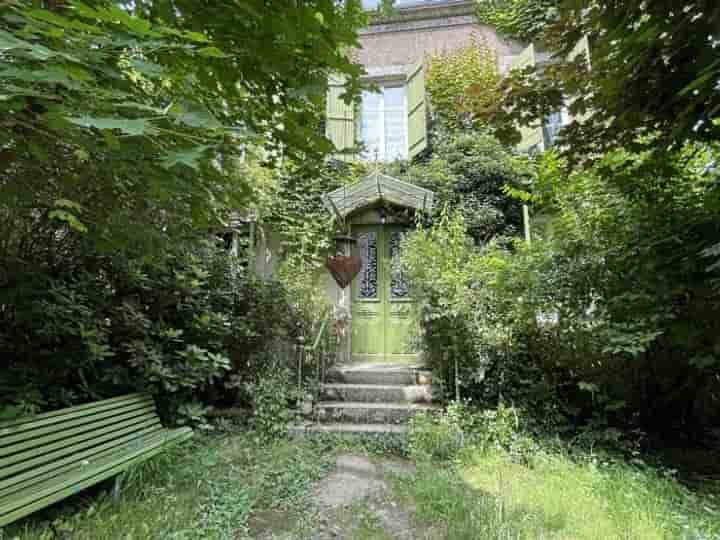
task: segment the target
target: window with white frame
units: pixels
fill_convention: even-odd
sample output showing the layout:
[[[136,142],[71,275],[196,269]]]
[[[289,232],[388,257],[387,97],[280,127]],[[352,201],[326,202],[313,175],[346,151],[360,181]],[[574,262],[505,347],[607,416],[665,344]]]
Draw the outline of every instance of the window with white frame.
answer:
[[[363,158],[368,160],[391,161],[398,159],[408,159],[407,134],[407,98],[405,86],[386,86],[377,91],[363,91],[360,106],[359,124],[360,140],[364,147]]]

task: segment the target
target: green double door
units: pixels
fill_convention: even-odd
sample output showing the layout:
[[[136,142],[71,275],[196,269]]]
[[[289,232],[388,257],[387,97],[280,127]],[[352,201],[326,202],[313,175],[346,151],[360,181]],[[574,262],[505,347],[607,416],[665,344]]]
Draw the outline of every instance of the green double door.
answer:
[[[389,362],[415,360],[417,328],[408,284],[397,265],[403,238],[406,228],[394,225],[359,225],[352,228],[357,241],[355,247],[363,262],[362,270],[352,284],[352,323],[351,352],[353,361],[368,360]]]

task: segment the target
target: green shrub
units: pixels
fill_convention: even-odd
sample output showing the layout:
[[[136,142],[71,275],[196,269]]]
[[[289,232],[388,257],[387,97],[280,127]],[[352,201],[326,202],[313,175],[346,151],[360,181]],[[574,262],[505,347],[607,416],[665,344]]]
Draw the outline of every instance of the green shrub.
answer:
[[[447,412],[438,414],[421,412],[412,419],[408,436],[408,448],[410,456],[417,461],[425,461],[438,460],[442,461],[454,459],[463,447],[465,440],[465,435],[457,409],[451,405]]]
[[[275,341],[291,334],[297,325],[282,285],[248,276],[240,260],[229,256],[226,251],[212,242],[190,241],[172,247],[152,259],[99,256],[86,251],[82,269],[28,268],[4,291],[0,313],[0,356],[7,361],[0,380],[1,402],[7,415],[55,408],[138,390],[150,391],[158,396],[164,416],[171,421],[181,420],[176,414],[181,403],[203,399],[234,401],[243,397],[241,390],[244,381],[252,380],[265,365],[258,353],[272,347]],[[185,421],[195,415],[184,414]]]
[[[266,356],[267,363],[262,371],[258,372],[254,380],[245,384],[244,389],[252,401],[253,413],[252,422],[257,434],[264,439],[273,439],[281,437],[287,434],[287,428],[292,416],[290,407],[297,399],[297,388],[294,383],[292,371],[281,361]]]

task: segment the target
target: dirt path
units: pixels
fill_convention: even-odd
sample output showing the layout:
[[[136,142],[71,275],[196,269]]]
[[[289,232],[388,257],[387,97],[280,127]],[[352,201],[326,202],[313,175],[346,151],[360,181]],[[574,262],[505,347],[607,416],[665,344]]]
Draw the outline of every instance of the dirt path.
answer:
[[[270,512],[255,517],[256,527],[266,532],[251,536],[260,540],[297,540],[301,538],[311,540],[428,540],[438,538],[432,531],[419,530],[414,524],[413,510],[394,497],[391,488],[392,480],[400,475],[412,474],[415,466],[401,459],[373,458],[359,454],[344,453],[337,456],[334,469],[316,487],[313,494],[313,504],[314,510],[303,527],[304,533],[279,532],[290,524],[283,521],[287,516],[282,513]]]
[[[419,538],[412,526],[411,513],[391,497],[388,482],[392,475],[408,474],[413,471],[413,466],[404,461],[384,459],[372,460],[365,456],[352,454],[342,454],[337,457],[335,470],[317,486],[316,495],[319,511],[316,530],[311,538],[315,540],[340,539],[396,539],[401,540]]]

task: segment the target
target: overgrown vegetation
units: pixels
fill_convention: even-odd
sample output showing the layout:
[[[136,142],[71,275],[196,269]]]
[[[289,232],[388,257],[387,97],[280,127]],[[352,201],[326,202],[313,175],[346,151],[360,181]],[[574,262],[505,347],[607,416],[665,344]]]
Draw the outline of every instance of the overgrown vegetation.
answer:
[[[525,42],[531,42],[539,37],[559,16],[559,6],[562,0],[477,0],[477,11],[479,20],[497,29],[502,33]]]
[[[720,418],[717,381],[718,305],[713,274],[707,272],[708,262],[701,252],[709,237],[717,236],[717,175],[705,167],[713,157],[709,149],[691,154],[682,153],[662,169],[650,165],[658,163],[641,155],[614,154],[593,168],[576,171],[565,177],[552,154],[545,155],[532,188],[534,195],[515,189],[515,195],[533,200],[538,214],[533,245],[517,243],[513,247],[495,239],[477,247],[471,240],[462,214],[449,214],[428,230],[415,232],[406,243],[405,267],[414,281],[426,328],[426,343],[433,362],[442,367],[450,385],[455,377],[445,359],[460,361],[462,394],[491,403],[497,399],[531,400],[546,419],[559,419],[540,406],[542,401],[577,425],[632,427],[711,438]]]
[[[507,78],[504,83],[504,99],[494,110],[494,121],[505,127],[504,132],[508,136],[519,123],[527,125],[566,106],[572,121],[562,130],[561,145],[576,164],[601,156],[610,150],[642,151],[655,149],[660,158],[667,149],[677,150],[688,141],[714,142],[719,138],[717,81],[720,71],[717,55],[720,6],[712,0],[703,0],[691,3],[669,0],[649,3],[641,0],[632,0],[620,3],[587,3],[569,0],[560,2],[557,23],[545,27],[540,38],[553,59],[548,65],[526,69]],[[590,48],[590,57],[570,54],[582,38],[587,38]]]
[[[500,99],[499,90],[500,76],[495,52],[482,37],[475,35],[467,46],[454,50],[435,54],[429,58],[426,79],[426,87],[432,106],[432,113],[438,120],[452,130],[470,125],[482,114],[487,115],[486,111]]]
[[[434,418],[423,415],[416,418],[410,436],[410,452],[419,466],[415,475],[398,479],[395,491],[415,506],[418,519],[426,529],[435,531],[433,538],[464,539],[609,538],[678,539],[715,538],[720,532],[720,507],[717,492],[694,493],[680,483],[674,470],[649,467],[639,460],[629,464],[616,456],[528,436],[522,411],[503,407],[480,415],[456,404],[446,415]]]
[[[280,163],[303,162],[304,178],[312,177],[330,146],[319,131],[328,72],[344,73],[352,87],[360,70],[345,54],[365,16],[357,1],[341,5],[319,1],[291,7],[282,2],[216,3],[204,10],[194,2],[156,1],[34,2],[15,0],[0,6],[3,96],[0,102],[4,128],[0,137],[0,354],[5,363],[1,380],[0,412],[6,416],[59,407],[142,388],[164,397],[167,420],[201,419],[202,403],[250,402],[248,390],[263,370],[277,343],[310,334],[319,316],[301,295],[297,274],[283,283],[256,280],[211,239],[220,234],[230,248],[230,225],[252,208],[262,207],[283,175],[275,170]],[[297,246],[321,251],[315,236]],[[260,63],[256,51],[267,48]],[[290,229],[291,244],[299,234]]]
[[[198,436],[192,441],[162,454],[132,472],[119,504],[114,504],[109,494],[94,493],[91,502],[73,499],[54,509],[48,509],[30,521],[18,523],[7,529],[5,537],[23,540],[50,540],[69,537],[80,540],[114,540],[118,538],[138,538],[179,537],[191,539],[220,539],[256,538],[262,534],[291,533],[295,538],[304,536],[311,527],[314,508],[311,486],[329,470],[330,464],[329,455],[321,445],[283,443],[268,444],[242,434]]]
[[[85,250],[77,261],[63,257],[57,264],[28,268],[5,289],[0,336],[0,354],[6,359],[1,386],[6,415],[61,407],[133,390],[150,391],[163,399],[169,419],[176,419],[180,404],[204,398],[222,402],[249,401],[243,386],[264,372],[272,345],[290,340],[302,330],[282,285],[249,276],[241,259],[230,257],[225,249],[211,241],[193,240],[167,248],[159,258],[143,261],[142,257],[110,256]]]

